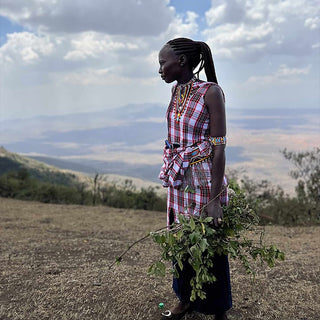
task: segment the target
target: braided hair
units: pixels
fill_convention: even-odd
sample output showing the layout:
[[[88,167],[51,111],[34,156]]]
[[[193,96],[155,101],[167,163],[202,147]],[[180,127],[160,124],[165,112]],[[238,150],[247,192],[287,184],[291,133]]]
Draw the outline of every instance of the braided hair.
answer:
[[[218,83],[216,75],[212,56],[211,51],[208,45],[204,42],[198,41],[194,41],[190,39],[186,38],[177,38],[169,41],[166,43],[172,48],[174,52],[178,55],[184,54],[187,58],[190,65],[193,71],[199,64],[198,71],[193,74],[199,78],[200,71],[204,68],[207,79],[207,81]]]

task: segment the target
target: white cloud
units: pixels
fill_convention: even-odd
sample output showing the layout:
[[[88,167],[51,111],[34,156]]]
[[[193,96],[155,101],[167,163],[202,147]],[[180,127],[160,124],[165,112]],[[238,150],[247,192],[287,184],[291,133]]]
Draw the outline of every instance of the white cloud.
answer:
[[[129,83],[133,84],[135,80],[121,76],[115,72],[112,68],[98,69],[88,68],[88,69],[81,71],[70,72],[65,74],[64,76],[58,75],[57,80],[61,81],[66,84],[69,84],[85,86],[91,85],[100,86],[117,87],[120,82],[124,85],[126,85]]]
[[[167,6],[167,0],[97,0],[93,1],[79,0],[68,0],[63,1],[51,0],[30,0],[26,1],[22,0],[1,0],[0,15],[8,17],[13,21],[19,24],[32,29],[44,32],[55,33],[77,33],[91,30],[111,34],[122,34],[138,36],[145,35],[156,35],[166,30],[167,26],[173,18],[173,10]]]
[[[167,88],[161,81],[158,75],[158,51],[165,42],[176,36],[192,36],[198,31],[197,14],[192,12],[173,18],[160,35],[152,36],[113,35],[107,32],[86,31],[72,34],[66,33],[61,34],[45,33],[41,18],[53,14],[50,10],[61,10],[60,3],[52,1],[41,2],[38,12],[35,8],[39,0],[30,0],[24,7],[21,2],[2,1],[1,12],[15,21],[31,23],[33,29],[43,29],[38,33],[25,32],[8,35],[8,40],[0,49],[0,67],[2,71],[2,76],[0,80],[2,89],[1,111],[2,117],[23,116],[31,116],[39,113],[43,114],[64,113],[87,110],[89,105],[93,108],[100,108],[105,105],[112,106],[124,104],[131,102],[150,101],[158,102],[162,100]],[[82,29],[84,24],[70,18],[70,22]],[[74,4],[73,11],[77,11],[77,5],[80,1],[68,1],[69,5]],[[111,6],[108,15],[116,15],[118,9],[113,12]],[[171,13],[175,13],[173,8],[167,8]],[[95,18],[89,10],[86,14]],[[143,6],[143,10],[148,10],[148,6]],[[157,17],[153,22],[157,25]],[[167,1],[161,1],[163,6]],[[148,24],[143,26],[148,29]],[[127,94],[122,94],[124,89]],[[161,10],[156,14],[159,16]]]
[[[258,76],[251,76],[242,86],[252,86],[252,85],[261,87],[262,86],[271,85],[276,87],[281,84],[302,82],[303,76],[308,74],[310,70],[310,66],[303,68],[290,68],[284,64],[280,65],[279,69],[270,75]]]
[[[67,52],[63,59],[67,60],[71,60],[76,61],[84,60],[88,58],[98,58],[107,54],[105,53],[116,52],[122,49],[128,51],[134,50],[138,50],[139,46],[135,43],[129,40],[125,41],[117,41],[115,37],[94,32],[86,32],[81,34],[75,39],[71,39],[71,50]]]
[[[111,2],[99,0],[91,2],[76,0],[37,0],[21,1],[1,0],[0,14],[30,29],[26,32],[7,35],[7,42],[0,47],[1,91],[1,116],[7,117],[87,111],[89,107],[95,109],[135,102],[148,101],[166,103],[170,93],[170,86],[162,82],[158,75],[158,52],[163,44],[175,37],[201,38],[200,24],[202,17],[194,12],[178,13],[164,0],[127,1],[123,0]],[[275,80],[282,84],[299,83],[307,64],[310,66],[308,90],[304,96],[315,96],[314,79],[316,58],[308,62],[303,59],[274,59],[275,55],[287,54],[298,55],[319,50],[319,40],[311,41],[309,35],[314,35],[319,27],[314,1],[297,0],[293,3],[283,1],[277,5],[275,0],[256,0],[228,1],[216,0],[206,15],[208,28],[203,32],[213,50],[219,79],[227,92],[228,101],[235,101],[234,105],[252,104],[257,86],[263,87]],[[139,28],[147,29],[140,32],[133,23],[126,23],[119,10],[123,8],[125,2],[127,6],[124,12],[131,11],[133,21],[139,20]],[[231,62],[232,58],[258,61],[251,69],[240,63],[236,65]],[[243,91],[242,85],[248,78],[253,88],[248,89],[250,93]],[[153,18],[152,22],[141,19],[147,14]],[[148,4],[155,4],[156,15]],[[253,85],[253,80],[260,81],[263,85],[257,84]],[[294,87],[288,87],[286,92],[292,91]],[[237,84],[236,90],[232,89],[233,83]],[[109,26],[110,20],[115,26]],[[227,56],[227,61],[220,62]],[[264,93],[261,88],[259,95]]]
[[[251,60],[256,60],[268,54],[279,55],[299,56],[312,54],[314,46],[317,41],[320,24],[319,21],[320,8],[316,0],[285,0],[280,2],[277,0],[263,0],[259,1],[245,0],[230,0],[228,1],[212,1],[212,6],[210,10],[206,12],[206,19],[208,27],[203,33],[209,43],[215,50],[216,55],[223,58],[229,58]]]
[[[43,57],[48,56],[54,51],[54,45],[48,37],[44,36],[40,37],[28,32],[17,33],[9,34],[7,42],[0,48],[0,63],[4,65],[9,62],[14,63],[19,62],[23,64],[33,64],[40,61]]]
[[[238,23],[242,21],[245,16],[245,8],[240,1],[233,0],[225,1],[222,4],[215,6],[216,1],[212,1],[212,7],[206,14],[207,22],[209,26],[216,26],[220,24],[232,23]]]
[[[320,24],[320,18],[318,17],[315,17],[311,18],[307,18],[305,21],[305,26],[309,27],[312,30],[318,29]]]
[[[279,69],[276,73],[275,76],[279,78],[284,78],[293,77],[301,75],[306,75],[309,73],[310,67],[302,68],[289,68],[285,65],[281,65]]]
[[[198,29],[199,27],[197,21],[198,16],[195,12],[189,11],[188,11],[185,16],[178,15],[175,18],[169,25],[167,29],[161,36],[165,41],[178,37],[189,37],[191,38],[198,33]]]

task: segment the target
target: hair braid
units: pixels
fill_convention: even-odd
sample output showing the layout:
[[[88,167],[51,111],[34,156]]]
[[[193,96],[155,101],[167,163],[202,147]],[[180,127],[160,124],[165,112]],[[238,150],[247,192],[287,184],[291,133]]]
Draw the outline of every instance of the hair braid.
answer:
[[[200,42],[202,57],[202,62],[203,60],[202,66],[203,64],[202,68],[204,67],[207,80],[213,82],[218,83],[215,70],[214,64],[211,51],[209,46],[204,42]]]
[[[189,64],[193,71],[199,64],[198,70],[194,73],[199,79],[199,73],[204,68],[207,79],[209,81],[217,83],[217,79],[211,51],[208,45],[204,42],[196,41],[186,38],[177,38],[171,40],[167,42],[178,56],[182,54],[186,55]]]

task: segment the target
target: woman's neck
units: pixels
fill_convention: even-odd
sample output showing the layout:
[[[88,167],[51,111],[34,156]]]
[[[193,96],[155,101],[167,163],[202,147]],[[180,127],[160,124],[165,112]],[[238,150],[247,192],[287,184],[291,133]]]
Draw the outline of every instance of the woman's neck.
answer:
[[[189,72],[184,74],[178,79],[177,78],[177,83],[178,85],[182,85],[187,83],[194,77],[193,72]]]

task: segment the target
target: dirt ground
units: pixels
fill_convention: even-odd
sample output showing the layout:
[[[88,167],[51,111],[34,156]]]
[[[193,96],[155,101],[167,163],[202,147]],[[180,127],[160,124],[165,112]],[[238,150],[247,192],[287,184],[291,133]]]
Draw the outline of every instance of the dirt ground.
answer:
[[[128,210],[103,207],[92,207],[68,205],[54,205],[12,200],[0,198],[0,319],[47,319],[68,320],[72,319],[145,320],[160,319],[159,303],[163,302],[167,309],[176,301],[171,288],[171,275],[163,279],[146,276],[148,265],[155,260],[159,252],[155,244],[148,240],[134,247],[124,258],[123,262],[109,270],[108,267],[127,246],[149,232],[165,225],[165,213]],[[273,269],[259,267],[259,271],[253,283],[236,261],[230,261],[233,298],[233,307],[228,314],[230,320],[313,320],[320,319],[320,227],[303,227],[287,228],[275,226],[267,226],[265,232],[267,241],[276,244],[286,253],[286,260],[277,264]],[[213,319],[213,317],[193,313],[184,319]]]

